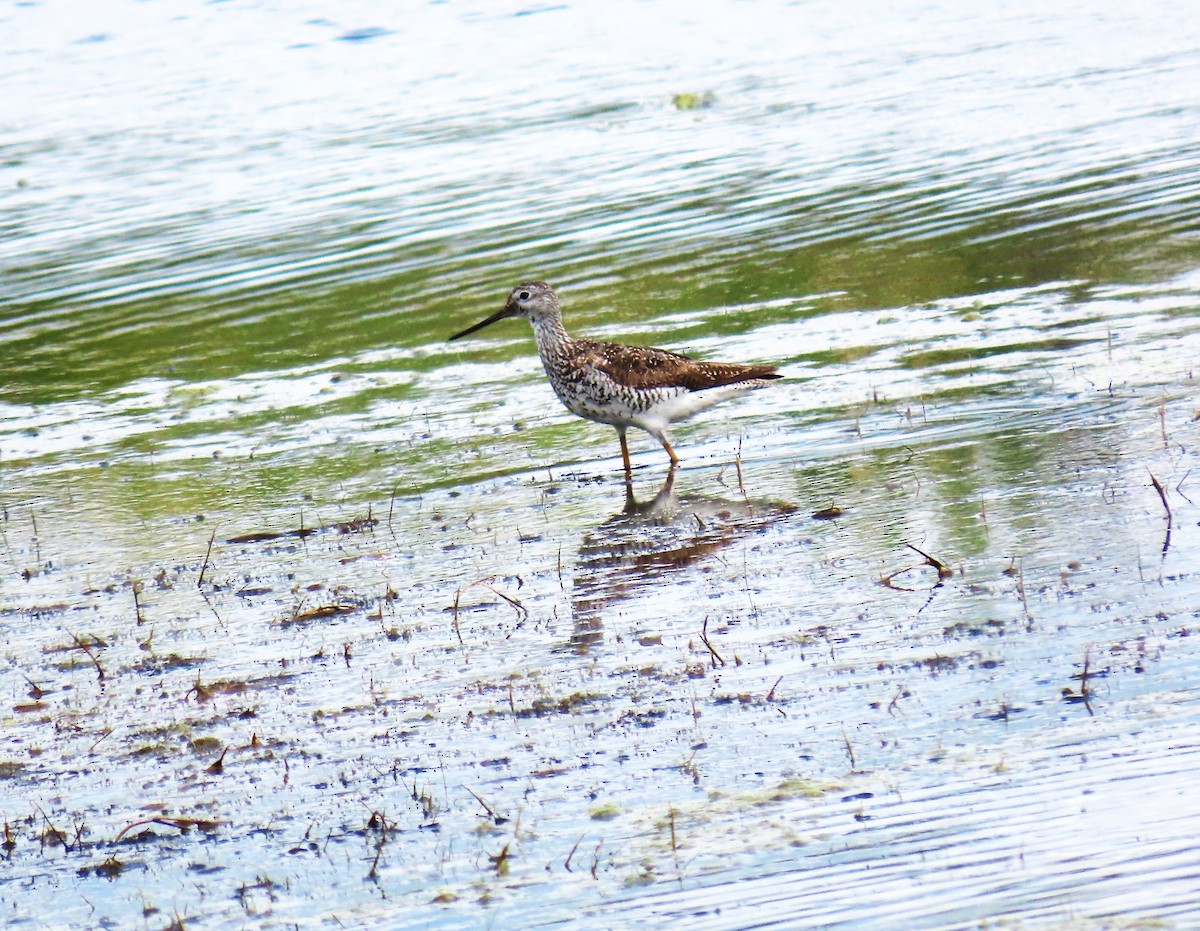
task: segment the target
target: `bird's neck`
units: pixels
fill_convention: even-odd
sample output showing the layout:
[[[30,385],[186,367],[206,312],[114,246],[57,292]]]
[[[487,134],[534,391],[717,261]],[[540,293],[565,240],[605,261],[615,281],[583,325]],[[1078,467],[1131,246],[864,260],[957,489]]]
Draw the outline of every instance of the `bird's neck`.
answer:
[[[540,356],[544,358],[560,355],[570,343],[571,339],[566,331],[560,316],[549,316],[533,321],[533,328]]]

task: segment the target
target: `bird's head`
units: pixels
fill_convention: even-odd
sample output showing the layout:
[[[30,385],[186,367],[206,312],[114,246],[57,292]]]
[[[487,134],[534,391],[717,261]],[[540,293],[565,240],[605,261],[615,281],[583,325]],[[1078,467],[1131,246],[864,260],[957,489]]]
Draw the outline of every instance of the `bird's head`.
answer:
[[[557,297],[550,285],[540,281],[531,281],[520,284],[511,291],[503,308],[481,321],[450,337],[449,340],[456,340],[478,331],[500,320],[517,317],[528,319],[536,325],[540,320],[562,314]]]

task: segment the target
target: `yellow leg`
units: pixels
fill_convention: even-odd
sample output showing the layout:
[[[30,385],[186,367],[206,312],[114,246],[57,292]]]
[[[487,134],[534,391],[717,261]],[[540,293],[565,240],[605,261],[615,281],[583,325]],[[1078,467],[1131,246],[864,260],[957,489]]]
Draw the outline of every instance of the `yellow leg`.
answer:
[[[680,461],[679,457],[676,454],[666,437],[664,436],[658,438],[667,454],[669,455],[672,467],[676,466]]]
[[[625,431],[619,431],[619,436],[624,467],[627,481],[631,481],[631,465],[626,436]]]

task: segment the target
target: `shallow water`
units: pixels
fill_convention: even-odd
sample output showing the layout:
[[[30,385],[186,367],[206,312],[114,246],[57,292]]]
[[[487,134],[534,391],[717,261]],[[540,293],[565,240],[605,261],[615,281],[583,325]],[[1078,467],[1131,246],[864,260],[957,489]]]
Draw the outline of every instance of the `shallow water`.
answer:
[[[0,125],[0,335],[8,362],[0,395],[0,597],[4,869],[0,906],[13,926],[266,926],[745,926],[960,927],[987,923],[1186,924],[1200,899],[1191,841],[1199,827],[1196,652],[1200,313],[1195,73],[1200,27],[1164,2],[1132,9],[900,6],[618,4],[602,23],[586,8],[434,4],[386,22],[375,5],[315,6],[139,4],[72,16],[32,2],[0,12]],[[627,500],[613,431],[573,420],[551,396],[523,323],[503,323],[460,345],[444,338],[496,308],[513,282],[536,274],[560,287],[574,331],[721,358],[780,362],[788,378],[677,430],[684,466],[670,482],[656,442],[634,437],[635,501]]]

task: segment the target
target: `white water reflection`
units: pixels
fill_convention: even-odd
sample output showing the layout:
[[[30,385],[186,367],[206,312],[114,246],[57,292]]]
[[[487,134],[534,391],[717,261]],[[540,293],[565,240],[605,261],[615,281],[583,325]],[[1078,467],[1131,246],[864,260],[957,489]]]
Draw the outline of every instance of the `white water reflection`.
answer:
[[[981,8],[964,17],[958,7],[900,4],[861,10],[837,4],[724,5],[712,10],[623,2],[598,19],[585,9],[450,4],[387,12],[369,3],[343,4],[332,21],[324,7],[164,3],[87,7],[62,18],[49,3],[14,6],[4,16],[9,53],[0,57],[9,135],[3,170],[10,300],[114,300],[152,294],[274,287],[318,277],[325,284],[409,267],[447,277],[435,292],[464,281],[464,258],[511,268],[546,265],[593,277],[598,250],[610,255],[609,274],[647,253],[733,248],[749,235],[778,249],[835,238],[921,237],[989,224],[979,237],[1025,233],[1055,223],[1151,221],[1169,236],[1190,216],[1200,155],[1191,132],[1195,102],[1184,79],[1200,58],[1197,23],[1165,2],[1099,10]],[[673,94],[713,91],[711,108],[676,112]],[[40,311],[12,334],[25,336],[47,311]]]
[[[1184,920],[1200,898],[1186,860],[1199,816],[1193,783],[1196,577],[1194,358],[1200,358],[1195,240],[1197,20],[1164,1],[1125,7],[779,4],[578,6],[188,4],[173,1],[72,9],[29,3],[1,9],[0,334],[7,362],[0,400],[0,692],[8,697],[0,815],[13,828],[0,907],[12,923],[97,923],[449,925],[843,922]],[[611,431],[571,420],[547,389],[526,330],[498,333],[464,350],[442,342],[530,270],[561,283],[577,331],[719,357],[784,362],[788,380],[683,428],[680,502],[726,499],[740,463],[749,502],[787,501],[798,513],[760,526],[736,509],[708,552],[659,585],[602,553],[621,491]],[[130,823],[161,812],[219,818],[219,829],[112,843]],[[605,645],[583,657],[565,649],[590,586]],[[936,588],[907,543],[946,559],[956,573]],[[1162,478],[1177,519],[1170,547],[1148,471]],[[655,488],[662,462],[636,447],[638,487]],[[1063,696],[1078,693],[1085,656],[1094,674],[1091,708]],[[712,93],[706,107],[675,107],[676,93]],[[833,503],[845,508],[835,523],[805,517]],[[911,592],[878,584],[903,570]],[[291,536],[230,544],[254,531]]]
[[[1188,921],[1198,896],[1188,824],[1200,817],[1200,794],[1187,774],[1200,759],[1188,725],[1167,715],[1151,732],[1096,728],[1080,746],[1057,746],[1040,738],[1019,763],[982,748],[963,748],[964,762],[937,769],[943,779],[930,785],[871,786],[866,799],[817,811],[809,803],[779,815],[794,818],[799,832],[821,823],[839,825],[836,843],[815,835],[790,857],[780,858],[762,874],[749,865],[748,878],[726,885],[701,879],[684,892],[663,890],[658,895],[617,904],[584,917],[588,927],[686,922],[690,928],[716,929],[815,926],[836,928],[903,927],[973,927],[1014,909],[1028,921],[1121,921],[1120,916],[1152,913],[1167,921]],[[1163,878],[1165,886],[1144,880],[1143,869]]]

